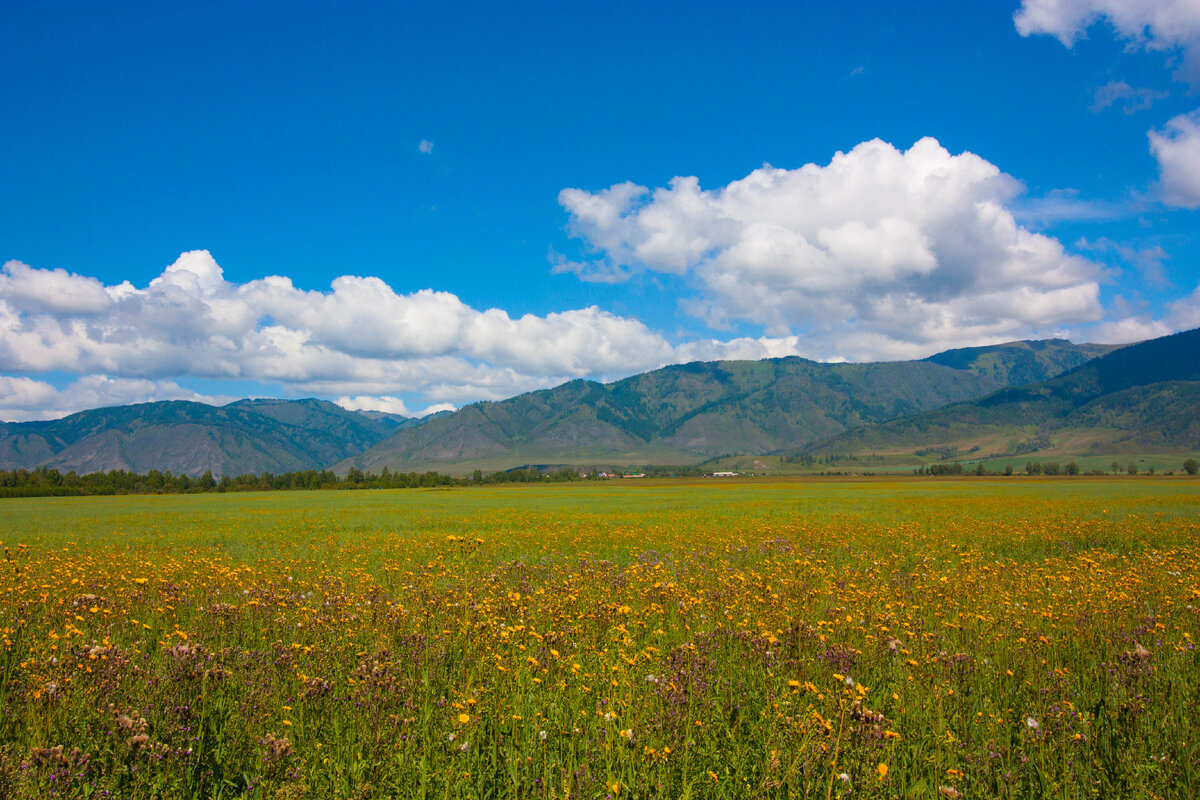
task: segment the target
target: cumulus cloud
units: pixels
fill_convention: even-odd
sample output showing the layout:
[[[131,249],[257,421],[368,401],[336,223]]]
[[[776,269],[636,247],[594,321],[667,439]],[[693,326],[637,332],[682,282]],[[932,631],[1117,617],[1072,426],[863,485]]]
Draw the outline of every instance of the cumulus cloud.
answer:
[[[285,394],[337,397],[342,406],[420,415],[478,400],[497,400],[582,377],[605,380],[684,361],[803,356],[823,361],[919,358],[941,349],[1019,338],[1077,334],[1121,337],[1178,327],[1195,316],[1200,297],[1187,298],[1161,318],[1101,306],[1099,288],[1105,268],[1065,250],[1059,241],[1027,229],[1017,215],[1021,184],[971,152],[952,155],[933,139],[923,139],[904,152],[875,139],[821,164],[790,170],[766,166],[725,186],[704,190],[695,177],[679,177],[657,190],[625,182],[597,192],[566,188],[559,197],[587,253],[575,261],[559,258],[555,269],[619,281],[646,271],[675,275],[688,290],[681,307],[717,330],[738,327],[761,335],[671,341],[639,320],[593,307],[514,317],[502,309],[476,309],[452,293],[428,289],[401,293],[377,276],[345,274],[322,290],[303,290],[282,274],[230,283],[209,251],[186,252],[144,286],[105,283],[88,275],[9,262],[0,267],[0,375],[0,419],[48,418],[84,408],[152,399],[206,399],[174,382],[183,376],[274,384]],[[1193,129],[1175,121],[1162,136],[1164,158],[1192,136]],[[62,389],[36,377],[56,373],[84,376]],[[1151,278],[1166,254],[1144,253]],[[1078,202],[1066,195],[1051,199],[1064,208]]]
[[[223,405],[233,401],[234,397],[206,395],[181,387],[176,382],[115,378],[104,375],[88,375],[80,378],[60,389],[47,382],[25,377],[0,376],[0,420],[11,421],[48,420],[62,417],[79,410],[140,402],[170,400],[188,400],[216,405]]]
[[[230,283],[210,252],[186,252],[143,288],[125,282],[111,287],[89,276],[7,262],[0,270],[0,372],[35,374],[62,372],[84,376],[61,390],[44,381],[18,376],[0,379],[0,418],[12,420],[52,418],[85,408],[156,399],[207,399],[174,383],[177,376],[270,382],[290,393],[335,396],[343,407],[421,416],[478,400],[498,400],[579,377],[614,378],[680,361],[779,356],[808,353],[796,337],[702,340],[674,345],[639,321],[592,307],[514,318],[501,309],[475,310],[450,293],[428,289],[400,294],[378,277],[345,275],[335,278],[327,291],[303,291],[285,276],[269,276],[244,283]],[[424,399],[413,410],[413,396]]]
[[[568,229],[594,252],[575,268],[587,278],[587,269],[661,272],[689,276],[697,290],[684,307],[716,328],[746,321],[764,326],[770,335],[781,339],[800,333],[808,346],[826,356],[860,360],[916,357],[938,349],[1055,332],[1065,326],[1098,320],[1103,313],[1099,297],[1100,266],[1066,251],[1058,241],[1022,227],[1009,209],[1021,185],[985,159],[970,153],[952,155],[933,138],[922,139],[905,152],[877,139],[863,143],[846,153],[838,152],[826,166],[811,164],[791,170],[766,166],[721,188],[703,191],[695,177],[680,177],[655,190],[625,182],[597,192],[566,188],[558,198],[570,215]]]
[[[342,397],[360,405],[367,396],[390,398],[418,394],[432,410],[481,399],[500,399],[577,377],[617,377],[680,360],[675,347],[641,322],[592,307],[514,318],[501,309],[474,310],[453,294],[426,289],[402,295],[378,277],[342,275],[324,291],[303,291],[285,276],[270,276],[244,283],[231,283],[208,251],[186,252],[144,287],[106,286],[94,278],[59,270],[38,269],[12,260],[0,268],[0,373],[16,374],[62,373],[113,376],[106,395],[83,382],[43,403],[37,399],[47,384],[19,382],[8,386],[13,398],[25,397],[26,411],[9,416],[48,415],[110,402],[187,395],[167,380],[181,375],[278,383],[290,392]],[[125,395],[113,394],[118,386],[128,389]]]
[[[1048,34],[1057,38],[1069,49],[1093,25],[1105,20],[1110,24],[1118,37],[1127,40],[1131,46],[1154,51],[1178,51],[1184,56],[1179,76],[1192,81],[1200,80],[1200,4],[1193,0],[1025,0],[1013,18],[1020,35]]]
[[[427,140],[421,140],[418,145],[418,151],[423,154],[432,154],[434,147],[434,142]]]
[[[391,379],[408,389],[422,369],[469,381],[507,370],[525,376],[602,374],[629,367],[632,354],[642,353],[635,366],[660,362],[671,355],[671,346],[640,322],[592,307],[539,316],[513,318],[500,309],[475,310],[451,293],[427,290],[400,295],[378,277],[339,276],[326,291],[304,291],[283,276],[271,276],[241,284],[227,283],[220,268],[207,251],[187,252],[145,287],[104,287],[93,278],[8,262],[0,271],[7,284],[0,298],[0,370],[28,372],[63,371],[158,377],[183,373],[216,378],[250,378],[291,382]],[[411,370],[397,369],[397,361],[416,366]],[[11,290],[9,286],[32,287],[27,291]]]
[[[1200,288],[1191,295],[1168,304],[1166,308],[1156,313],[1147,311],[1122,315],[1094,326],[1088,332],[1089,341],[1115,344],[1136,342],[1167,335],[1180,330],[1188,330],[1200,327]]]
[[[57,416],[51,409],[58,391],[51,384],[26,377],[14,377],[0,376],[0,420],[9,421],[23,421],[29,419],[55,418]],[[39,414],[30,410],[44,410]]]
[[[1108,317],[1103,321],[1079,331],[1089,341],[1104,343],[1130,343],[1166,335],[1179,331],[1200,328],[1200,286],[1197,286],[1191,293],[1164,304],[1151,303],[1139,298],[1132,301],[1118,295],[1112,302]]]
[[[35,270],[17,261],[9,261],[0,273],[0,296],[21,304],[28,309],[54,313],[66,313],[87,314],[102,312],[110,307],[113,299],[111,294],[98,280],[74,274],[61,269]],[[122,287],[113,287],[113,291],[120,293]]]
[[[399,415],[405,417],[424,417],[438,412],[455,410],[455,406],[448,403],[434,404],[418,411],[411,411],[403,399],[392,396],[347,396],[339,397],[334,402],[347,410],[354,411],[376,411]]]
[[[1180,115],[1170,120],[1162,131],[1151,130],[1148,134],[1151,151],[1158,163],[1160,175],[1160,190],[1163,201],[1171,205],[1191,209],[1200,208],[1200,108],[1188,114]]]

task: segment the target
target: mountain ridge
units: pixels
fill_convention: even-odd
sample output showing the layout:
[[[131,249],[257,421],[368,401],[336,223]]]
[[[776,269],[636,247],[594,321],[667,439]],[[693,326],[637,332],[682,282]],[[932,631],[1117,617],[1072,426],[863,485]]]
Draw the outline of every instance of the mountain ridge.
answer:
[[[160,401],[87,410],[56,420],[0,424],[0,469],[51,467],[64,471],[89,472],[121,469],[142,473],[152,469],[196,476],[208,471],[218,475],[319,469],[375,443],[406,424],[395,419],[373,419],[324,400],[311,398],[302,400],[240,400],[220,407],[191,401]]]
[[[1054,436],[1081,441],[1086,430],[1093,450],[1120,452],[1128,448],[1161,447],[1190,450],[1200,449],[1200,410],[1200,328],[1129,345],[1037,383],[1001,389],[984,397],[947,406],[872,427],[848,431],[803,449],[808,454],[875,452],[895,453],[912,447],[951,446],[963,451],[999,437],[1035,436],[1047,440]],[[996,457],[1012,452],[992,452]]]
[[[1122,346],[1077,344],[1062,340],[1041,340],[948,350],[917,361],[827,364],[794,356],[756,361],[714,361],[671,365],[606,384],[584,379],[498,401],[477,403],[417,420],[379,412],[349,411],[326,400],[245,399],[220,407],[185,401],[166,401],[89,410],[51,421],[0,424],[0,469],[51,467],[64,471],[159,470],[191,475],[281,472],[312,469],[470,472],[475,469],[498,470],[529,463],[587,465],[696,464],[724,455],[810,452],[832,442],[865,441],[866,433],[894,421],[926,418],[944,408],[972,409],[959,424],[980,413],[972,402],[1044,402],[1046,378],[1062,377],[1058,387],[1091,380],[1117,387],[1118,377],[1084,370],[1097,359],[1120,354]],[[1171,408],[1158,395],[1132,392],[1120,408],[1095,405],[1088,420],[1155,411],[1165,420]],[[1111,363],[1135,382],[1157,376],[1137,357]],[[1171,397],[1185,397],[1189,386],[1171,388]],[[1010,403],[1010,413],[1018,422],[1022,411]],[[1040,380],[1021,387],[1012,385],[1032,377]],[[1088,390],[1099,398],[1100,383]]]
[[[860,425],[875,424],[958,401],[981,397],[1019,376],[1057,374],[1114,349],[1106,345],[1075,345],[1061,339],[1044,343],[1012,342],[939,354],[919,361],[854,364],[827,364],[793,356],[749,362],[698,362],[664,367],[607,384],[580,380],[501,401],[474,404],[413,431],[401,431],[333,468],[340,473],[352,468],[368,470],[448,469],[456,471],[524,463],[696,463],[728,453],[775,452],[827,438]],[[937,363],[943,354],[956,365]]]

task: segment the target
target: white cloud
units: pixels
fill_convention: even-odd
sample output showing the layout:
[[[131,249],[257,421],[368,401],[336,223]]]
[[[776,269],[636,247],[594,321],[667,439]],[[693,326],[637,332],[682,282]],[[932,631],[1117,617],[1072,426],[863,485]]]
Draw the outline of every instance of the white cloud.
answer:
[[[0,271],[0,371],[10,374],[59,372],[122,379],[131,391],[113,403],[165,397],[162,381],[182,375],[279,383],[290,393],[348,397],[393,397],[419,395],[434,409],[481,399],[501,399],[577,377],[619,377],[679,360],[673,345],[639,321],[593,307],[514,318],[501,309],[476,310],[451,293],[425,290],[400,295],[380,278],[344,275],[333,280],[328,291],[301,291],[285,276],[270,276],[240,284],[227,282],[220,267],[206,250],[185,253],[145,287],[107,286],[93,278],[9,262]],[[99,395],[86,395],[81,383],[50,403],[32,399],[17,416],[55,416],[106,401]]]
[[[448,403],[434,404],[417,411],[410,411],[403,399],[392,396],[369,396],[362,395],[353,397],[347,396],[340,397],[333,402],[350,411],[379,411],[406,417],[424,417],[437,412],[455,410],[455,406]]]
[[[1159,245],[1140,247],[1114,241],[1106,237],[1101,237],[1095,240],[1080,238],[1076,243],[1076,247],[1095,252],[1111,251],[1117,253],[1123,261],[1134,267],[1141,275],[1142,279],[1147,285],[1157,289],[1167,289],[1172,285],[1167,276],[1164,264],[1171,256]]]
[[[10,261],[4,265],[0,274],[0,298],[7,298],[32,310],[38,310],[50,313],[72,313],[85,314],[102,312],[112,305],[112,297],[99,280],[69,273],[61,269],[35,270],[17,261]]]
[[[609,259],[596,259],[580,261],[572,261],[551,249],[549,256],[552,274],[560,274],[573,273],[581,280],[592,283],[617,284],[627,280],[633,275],[630,271],[615,264]]]
[[[103,375],[86,375],[59,390],[50,383],[25,377],[12,377],[0,376],[0,420],[11,421],[46,420],[59,418],[83,409],[121,405],[130,403],[169,400],[188,400],[216,405],[222,405],[234,401],[234,397],[205,395],[184,388],[172,381],[157,381],[115,378]]]
[[[819,359],[827,356],[819,348],[797,336],[697,340],[675,345],[637,320],[592,307],[514,318],[501,309],[476,310],[451,293],[423,290],[401,295],[378,277],[340,276],[324,291],[303,291],[282,275],[231,284],[208,251],[186,252],[145,286],[106,286],[94,278],[10,262],[0,270],[5,290],[0,297],[0,370],[10,375],[0,385],[0,415],[11,420],[54,418],[89,407],[174,398],[225,403],[234,398],[206,398],[175,383],[177,376],[246,380],[277,384],[288,394],[338,397],[342,406],[420,416],[479,400],[500,400],[525,391],[549,388],[576,377],[611,379],[672,363],[694,360],[753,359],[800,354]],[[63,371],[83,376],[61,390],[32,375]],[[913,246],[908,232],[897,229],[881,238],[895,250]],[[832,242],[851,259],[864,257],[834,232]]]
[[[53,405],[57,391],[51,384],[26,377],[14,377],[0,376],[0,421],[23,421],[29,419],[56,418],[56,414],[49,410]],[[45,409],[49,416],[40,415],[30,416],[30,409]]]
[[[1118,37],[1129,41],[1130,46],[1156,51],[1181,51],[1185,59],[1179,75],[1193,81],[1200,78],[1200,4],[1193,0],[1025,0],[1013,18],[1020,35],[1047,34],[1055,36],[1069,49],[1093,25],[1105,19],[1111,25]]]
[[[434,142],[422,139],[418,145],[418,151],[423,154],[432,154],[434,147]]]
[[[1168,324],[1148,316],[1128,317],[1103,323],[1094,327],[1090,332],[1089,341],[1108,344],[1122,344],[1142,341],[1170,334],[1175,330]]]
[[[709,339],[693,341],[679,345],[675,350],[678,362],[736,360],[755,360],[793,356],[800,356],[819,361],[840,361],[844,359],[812,349],[810,343],[798,336],[774,337],[763,336],[755,338],[743,337],[727,340]]]
[[[742,179],[713,190],[701,190],[697,178],[677,178],[656,191],[627,182],[599,192],[565,189],[559,199],[570,215],[569,230],[596,252],[575,266],[584,274],[592,263],[604,270],[649,270],[690,276],[698,292],[684,301],[686,310],[719,328],[740,321],[762,324],[776,338],[802,333],[807,347],[824,356],[859,360],[926,355],[936,349],[1051,333],[1065,326],[1098,320],[1103,314],[1099,298],[1100,265],[1067,253],[1058,241],[1021,227],[1010,209],[1021,185],[989,162],[971,153],[952,155],[928,137],[903,152],[880,140],[862,143],[847,153],[837,153],[827,166],[811,164],[792,170],[764,166]]]
[[[1200,3],[1196,0],[1025,0],[1013,19],[1022,36],[1040,33],[1054,35],[1068,48],[1094,24],[1105,18],[1110,23],[1118,37],[1129,40],[1130,46],[1153,50],[1179,51],[1183,56],[1183,63],[1176,75],[1200,86]],[[1199,110],[1170,119],[1163,130],[1148,131],[1151,152],[1159,163],[1160,193],[1165,204],[1191,209],[1200,208],[1200,114]],[[1109,83],[1097,90],[1093,110],[1099,110],[1120,99],[1126,99],[1126,114],[1144,108],[1166,94],[1147,89],[1134,89],[1122,81]]]
[[[1149,108],[1156,102],[1168,96],[1168,92],[1145,87],[1135,88],[1123,81],[1111,81],[1095,90],[1093,105],[1089,109],[1097,113],[1115,104],[1119,106],[1127,116]]]
[[[1064,221],[1111,219],[1129,215],[1132,206],[1088,199],[1081,196],[1078,190],[1070,189],[1059,189],[1051,191],[1040,197],[1018,197],[1008,206],[1017,222],[1046,225]]]
[[[402,399],[391,396],[347,396],[339,397],[333,402],[349,411],[379,411],[408,417],[412,415],[406,404]]]
[[[1160,174],[1160,187],[1163,201],[1171,205],[1191,209],[1200,208],[1200,108],[1188,114],[1180,115],[1168,121],[1163,131],[1149,131],[1150,150],[1158,162]]]
[[[0,269],[0,374],[0,415],[10,419],[50,418],[83,408],[155,399],[207,399],[175,382],[181,376],[274,383],[284,394],[335,397],[346,407],[423,414],[479,400],[498,400],[579,377],[611,379],[681,361],[803,356],[826,361],[912,358],[950,347],[1092,331],[1111,337],[1183,327],[1200,305],[1194,297],[1160,318],[1100,305],[1101,265],[1067,252],[1057,240],[1028,230],[1014,214],[1022,186],[974,153],[951,154],[930,138],[902,151],[876,139],[834,156],[830,163],[789,170],[766,166],[721,188],[704,190],[696,178],[682,177],[654,190],[626,182],[595,193],[569,188],[560,194],[572,230],[592,251],[574,264],[560,258],[556,269],[623,281],[644,270],[676,275],[689,290],[682,307],[717,329],[747,323],[760,335],[672,342],[637,319],[593,307],[514,317],[501,309],[474,309],[452,293],[427,289],[401,293],[377,276],[341,275],[322,291],[303,290],[281,274],[233,284],[207,250],[186,252],[147,285],[105,284],[94,277],[10,261]],[[1187,117],[1161,134],[1163,161],[1192,139],[1195,121]],[[55,372],[83,376],[62,390],[36,377]],[[1182,197],[1178,174],[1164,167],[1163,187]],[[1146,269],[1161,268],[1161,252],[1146,252]],[[1069,194],[1046,198],[1065,207],[1079,202]]]
[[[1200,285],[1191,294],[1169,304],[1167,318],[1169,326],[1175,331],[1200,328]]]
[[[594,307],[514,319],[501,309],[475,310],[452,294],[428,289],[401,295],[376,277],[342,276],[333,280],[329,291],[301,291],[286,277],[272,276],[242,284],[228,283],[209,252],[187,252],[146,287],[108,291],[98,281],[8,262],[0,274],[11,282],[31,285],[70,280],[107,298],[104,304],[60,303],[53,308],[44,293],[8,291],[0,298],[0,369],[12,372],[60,371],[154,377],[184,374],[222,378],[248,378],[289,382],[390,380],[407,390],[430,381],[422,372],[474,383],[507,371],[518,376],[602,374],[661,362],[671,356],[671,346],[639,321],[610,314]]]
[[[1087,340],[1105,343],[1129,343],[1166,335],[1178,331],[1200,328],[1200,285],[1190,294],[1166,304],[1165,308],[1155,308],[1145,305],[1139,310],[1132,310],[1124,299],[1118,297],[1113,303],[1114,317],[1086,329]]]

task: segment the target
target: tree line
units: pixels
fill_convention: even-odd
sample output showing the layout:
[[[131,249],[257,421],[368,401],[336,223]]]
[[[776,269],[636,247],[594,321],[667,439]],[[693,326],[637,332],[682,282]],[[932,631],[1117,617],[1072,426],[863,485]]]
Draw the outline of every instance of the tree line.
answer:
[[[974,467],[965,466],[959,462],[951,464],[934,464],[922,466],[914,470],[914,474],[936,476],[959,475],[994,475],[999,473],[986,471],[982,462],[976,463]],[[1052,476],[1065,475],[1073,476],[1082,474],[1078,463],[1071,461],[1065,464],[1055,461],[1047,461],[1041,462],[1027,461],[1024,467],[1024,474]],[[1126,473],[1130,475],[1136,475],[1140,472],[1137,462],[1131,460],[1125,467],[1115,460],[1110,466],[1112,474]],[[1193,458],[1183,461],[1182,468],[1187,475],[1197,475],[1200,470],[1200,462]],[[1005,465],[1003,475],[1014,475],[1014,469],[1012,465]],[[1145,469],[1151,475],[1155,474],[1155,467],[1151,465]],[[1107,474],[1102,470],[1094,470],[1086,474]]]
[[[55,469],[42,467],[32,470],[0,470],[0,497],[67,496],[133,494],[168,494],[260,491],[388,488],[422,488],[463,485],[566,481],[582,479],[577,470],[566,468],[546,472],[533,467],[487,473],[477,470],[468,479],[435,472],[392,472],[386,467],[378,474],[353,468],[343,477],[329,470],[307,470],[275,474],[268,472],[216,477],[209,471],[198,477],[156,470],[141,474],[123,470],[79,474],[73,471],[62,473]]]

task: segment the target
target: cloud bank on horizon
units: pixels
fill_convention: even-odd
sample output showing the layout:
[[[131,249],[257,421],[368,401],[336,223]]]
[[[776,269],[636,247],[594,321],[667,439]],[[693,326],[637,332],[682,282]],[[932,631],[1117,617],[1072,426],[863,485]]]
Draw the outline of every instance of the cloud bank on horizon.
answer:
[[[94,405],[149,399],[217,400],[180,387],[174,379],[181,375],[212,379],[272,382],[295,394],[336,395],[346,407],[421,414],[480,399],[498,399],[583,376],[616,377],[673,362],[720,358],[760,358],[796,352],[796,339],[741,338],[672,344],[640,322],[593,307],[513,318],[501,309],[476,310],[451,293],[426,290],[399,295],[380,278],[343,275],[333,281],[329,291],[303,291],[285,276],[270,276],[240,284],[226,282],[222,269],[207,251],[187,251],[146,286],[105,285],[93,277],[9,261],[0,268],[0,372],[61,373],[86,376],[61,389],[31,378],[6,378],[0,385],[0,415],[10,419],[47,418]],[[419,395],[430,407],[414,413],[396,394]]]
[[[1113,275],[1097,256],[1113,250],[1161,284],[1162,248],[1135,251],[1107,238],[1068,244],[1030,221],[1119,216],[1130,212],[1089,202],[1065,190],[1029,202],[1020,180],[972,151],[953,152],[927,136],[910,145],[869,139],[827,160],[790,169],[765,165],[723,185],[703,188],[698,177],[682,175],[657,188],[626,180],[598,190],[564,187],[557,197],[582,255],[553,258],[552,271],[613,289],[668,280],[683,293],[666,299],[713,336],[665,332],[597,305],[513,316],[503,308],[475,308],[450,291],[400,291],[378,276],[341,274],[324,290],[301,289],[291,275],[271,275],[231,282],[208,250],[187,251],[143,287],[87,275],[87,265],[29,265],[13,259],[0,267],[0,420],[45,419],[96,406],[172,398],[222,403],[241,395],[222,386],[253,384],[272,394],[330,396],[346,408],[420,414],[551,386],[575,378],[613,379],[676,362],[797,355],[822,360],[891,360],[921,357],[944,349],[1058,335],[1080,341],[1129,342],[1200,325],[1200,286],[1182,286],[1172,301],[1151,309],[1108,291]],[[1023,0],[1012,21],[1020,36],[1051,35],[1069,49],[1092,32],[1115,36],[1132,50],[1162,53],[1176,79],[1200,88],[1200,4],[1192,0]],[[1152,122],[1144,140],[1158,177],[1148,189],[1162,208],[1200,209],[1200,109]],[[1114,79],[1096,89],[1091,109],[1146,113],[1168,94]],[[416,151],[430,157],[435,143],[422,138]]]

